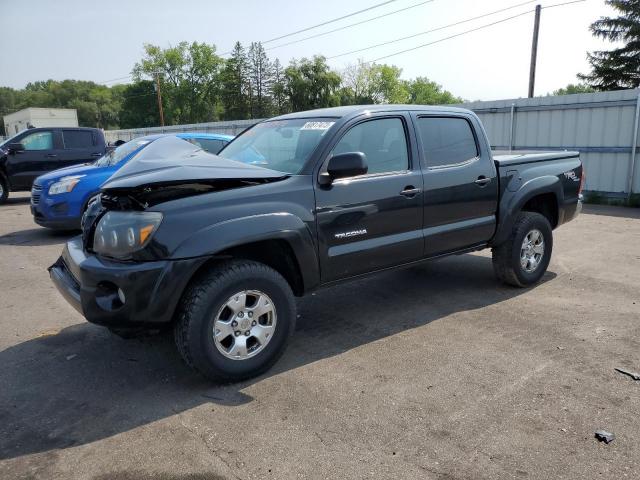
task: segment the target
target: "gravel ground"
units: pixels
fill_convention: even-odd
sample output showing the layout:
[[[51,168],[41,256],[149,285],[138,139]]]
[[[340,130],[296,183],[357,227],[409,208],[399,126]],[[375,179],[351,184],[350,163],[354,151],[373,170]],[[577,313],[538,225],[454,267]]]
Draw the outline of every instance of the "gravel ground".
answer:
[[[0,442],[0,479],[120,479],[379,478],[419,479],[586,478],[640,478],[640,383],[613,371],[616,366],[640,372],[640,210],[589,206],[577,220],[556,230],[553,260],[543,282],[531,290],[509,288],[495,283],[488,252],[451,258],[320,291],[299,301],[299,327],[288,351],[274,369],[260,378],[234,385],[211,385],[183,365],[166,335],[126,341],[84,321],[53,288],[45,269],[57,258],[68,235],[54,234],[33,224],[26,194],[15,194],[0,210]],[[612,430],[617,438],[608,446],[593,439],[596,429]]]

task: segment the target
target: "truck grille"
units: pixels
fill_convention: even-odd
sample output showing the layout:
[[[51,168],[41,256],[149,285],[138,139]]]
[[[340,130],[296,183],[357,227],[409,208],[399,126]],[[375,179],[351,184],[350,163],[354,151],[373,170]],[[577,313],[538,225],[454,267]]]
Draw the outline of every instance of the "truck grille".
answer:
[[[31,192],[31,203],[36,206],[39,202],[41,193],[43,188],[41,185],[33,184]]]

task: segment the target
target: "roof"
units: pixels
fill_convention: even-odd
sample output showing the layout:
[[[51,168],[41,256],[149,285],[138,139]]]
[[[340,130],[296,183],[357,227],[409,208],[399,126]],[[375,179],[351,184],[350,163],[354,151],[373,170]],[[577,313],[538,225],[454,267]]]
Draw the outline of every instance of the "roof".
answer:
[[[149,140],[156,140],[160,138],[172,136],[176,136],[180,138],[186,139],[197,138],[219,140],[223,140],[227,141],[232,140],[235,136],[230,135],[214,133],[196,132],[176,132],[174,133],[164,133],[144,135],[145,136],[133,138],[134,140],[143,138]]]
[[[279,120],[284,119],[288,119],[318,117],[330,117],[337,118],[350,117],[369,112],[380,112],[411,111],[454,112],[461,113],[470,111],[464,109],[455,107],[418,105],[410,104],[379,104],[375,105],[361,105],[345,106],[326,108],[297,112],[283,115],[273,118]]]

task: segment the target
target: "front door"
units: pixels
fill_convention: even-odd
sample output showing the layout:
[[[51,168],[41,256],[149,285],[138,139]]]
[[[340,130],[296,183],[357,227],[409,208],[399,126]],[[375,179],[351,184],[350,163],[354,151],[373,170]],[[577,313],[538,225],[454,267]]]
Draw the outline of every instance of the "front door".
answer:
[[[393,116],[375,115],[349,125],[339,136],[324,163],[334,154],[350,152],[361,152],[365,154],[368,167],[367,174],[335,181],[329,186],[316,186],[316,212],[322,281],[326,282],[340,279],[420,259],[423,253],[422,222],[422,177],[417,159],[408,134],[408,116],[400,115]]]
[[[491,239],[495,231],[498,193],[497,173],[487,145],[476,135],[472,117],[462,116],[433,116],[416,114],[414,118],[425,171],[424,176],[424,219],[425,255],[432,256],[463,249],[484,243]]]
[[[11,183],[13,189],[29,189],[33,181],[36,177],[54,168],[48,168],[56,161],[59,151],[56,147],[56,139],[53,131],[49,130],[37,130],[33,132],[27,132],[15,140],[24,146],[24,150],[14,152],[8,155],[6,167]]]

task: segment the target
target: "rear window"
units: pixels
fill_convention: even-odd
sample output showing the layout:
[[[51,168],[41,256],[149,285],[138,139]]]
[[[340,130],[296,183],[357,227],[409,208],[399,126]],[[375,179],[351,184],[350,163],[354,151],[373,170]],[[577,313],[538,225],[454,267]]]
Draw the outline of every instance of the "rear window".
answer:
[[[478,156],[478,152],[474,134],[468,121],[462,118],[420,117],[418,121],[418,128],[423,149],[428,167],[439,167],[458,164],[471,160]]]
[[[63,130],[63,135],[64,145],[66,149],[85,149],[93,147],[93,136],[91,131],[73,130]]]

